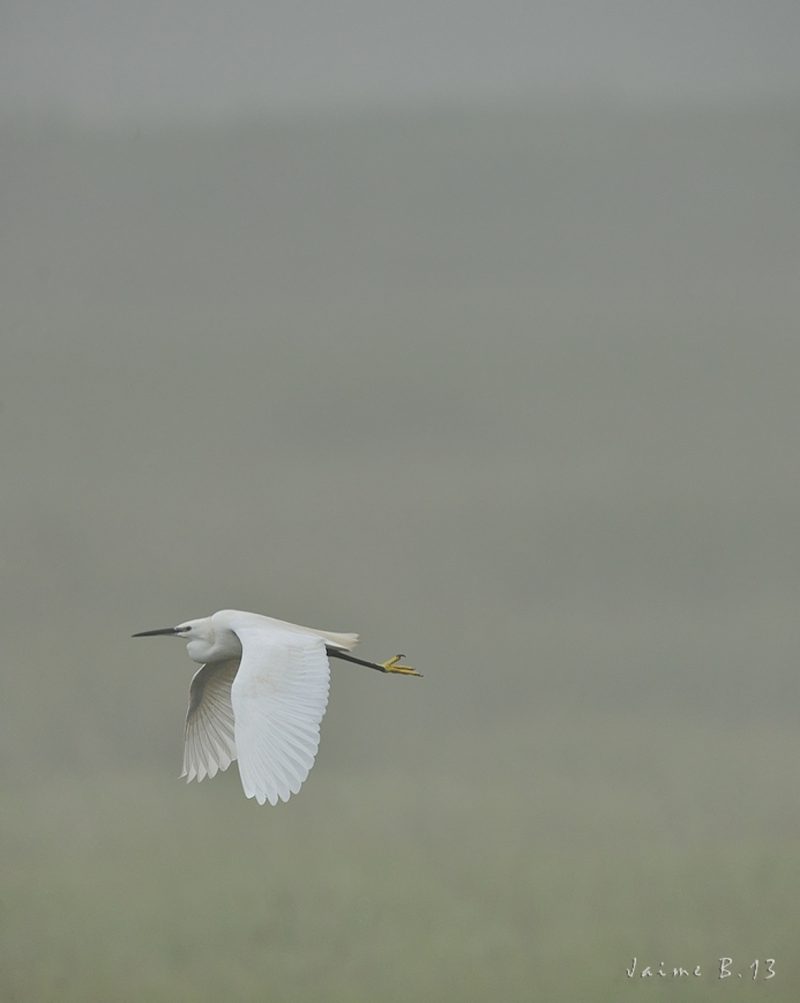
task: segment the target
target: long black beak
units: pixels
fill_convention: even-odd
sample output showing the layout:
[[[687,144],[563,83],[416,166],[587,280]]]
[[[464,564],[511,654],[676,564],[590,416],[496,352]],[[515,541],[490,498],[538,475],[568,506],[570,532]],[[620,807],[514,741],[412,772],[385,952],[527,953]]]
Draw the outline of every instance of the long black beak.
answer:
[[[178,627],[170,627],[168,628],[164,628],[146,631],[133,634],[132,637],[145,637],[167,635],[174,635],[178,633]]]

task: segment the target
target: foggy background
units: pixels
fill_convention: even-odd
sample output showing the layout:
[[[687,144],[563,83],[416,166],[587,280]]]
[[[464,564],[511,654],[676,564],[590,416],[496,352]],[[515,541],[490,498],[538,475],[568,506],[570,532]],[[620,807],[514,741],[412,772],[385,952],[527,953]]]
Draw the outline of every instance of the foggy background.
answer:
[[[237,0],[228,3],[91,0],[29,2],[4,0],[0,10],[0,108],[13,112],[56,112],[109,123],[123,119],[223,119],[232,114],[343,109],[411,104],[423,108],[443,101],[483,105],[496,99],[607,95],[637,102],[726,98],[747,101],[764,95],[799,94],[800,62],[797,58],[800,10],[794,0],[669,0],[496,0],[491,4],[474,0],[350,0],[305,2]]]
[[[0,449],[3,826],[0,992],[3,1000],[612,1000],[659,991],[624,975],[630,963],[703,968],[702,979],[655,980],[669,999],[707,1000],[717,987],[750,998],[753,959],[775,958],[771,1000],[798,998],[797,593],[800,526],[798,281],[799,9],[792,3],[350,3],[330,4],[1,4],[0,9]],[[191,664],[181,643],[128,635],[231,607],[361,635],[364,658],[405,652],[424,680],[392,678],[336,662],[317,764],[298,797],[272,810],[244,799],[235,767],[201,786],[177,782]],[[717,980],[722,955],[743,978]]]

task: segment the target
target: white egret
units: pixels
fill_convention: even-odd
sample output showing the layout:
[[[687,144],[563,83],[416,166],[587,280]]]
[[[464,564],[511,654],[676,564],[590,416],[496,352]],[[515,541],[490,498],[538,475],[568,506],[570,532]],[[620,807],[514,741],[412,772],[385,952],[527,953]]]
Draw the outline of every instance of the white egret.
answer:
[[[402,654],[378,664],[350,656],[359,635],[312,629],[250,612],[223,610],[204,618],[185,621],[177,626],[140,632],[132,637],[173,636],[186,640],[188,657],[202,665],[192,678],[185,729],[183,772],[188,781],[213,777],[237,759],[245,796],[274,805],[297,793],[312,768],[318,748],[320,724],[327,706],[329,690],[329,657],[339,658],[386,673],[420,676],[412,667],[401,664]]]

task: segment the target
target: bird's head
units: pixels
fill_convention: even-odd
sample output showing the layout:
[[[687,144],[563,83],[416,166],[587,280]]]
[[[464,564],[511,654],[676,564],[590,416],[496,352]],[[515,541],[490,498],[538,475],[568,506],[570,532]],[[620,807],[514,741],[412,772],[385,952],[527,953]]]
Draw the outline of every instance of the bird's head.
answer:
[[[196,640],[211,642],[214,633],[210,617],[186,621],[173,627],[159,628],[136,633],[131,637],[142,637],[163,636],[178,637],[187,641]]]
[[[214,648],[216,636],[211,617],[186,621],[173,627],[161,628],[135,633],[132,637],[147,637],[160,636],[177,637],[187,642],[187,650],[190,657],[199,661],[209,657]]]

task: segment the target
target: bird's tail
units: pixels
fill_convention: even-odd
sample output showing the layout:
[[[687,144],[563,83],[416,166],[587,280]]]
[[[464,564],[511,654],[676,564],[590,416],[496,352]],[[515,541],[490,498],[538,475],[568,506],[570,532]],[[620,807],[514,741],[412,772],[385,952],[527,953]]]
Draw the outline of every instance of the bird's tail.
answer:
[[[359,639],[359,635],[355,633],[337,633],[326,631],[317,631],[324,639],[329,646],[344,651],[352,651],[357,644]]]

